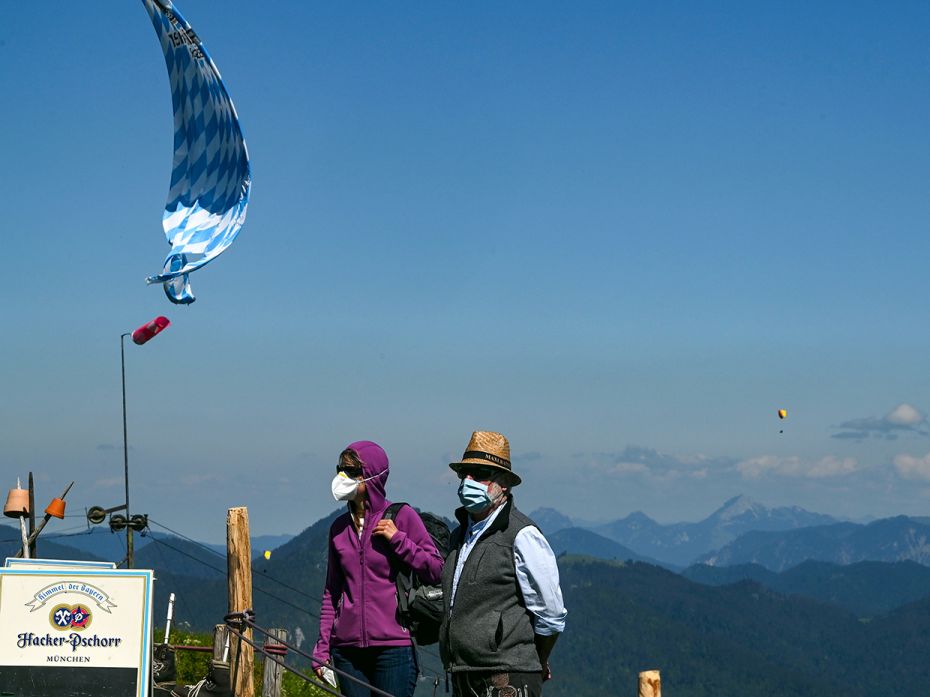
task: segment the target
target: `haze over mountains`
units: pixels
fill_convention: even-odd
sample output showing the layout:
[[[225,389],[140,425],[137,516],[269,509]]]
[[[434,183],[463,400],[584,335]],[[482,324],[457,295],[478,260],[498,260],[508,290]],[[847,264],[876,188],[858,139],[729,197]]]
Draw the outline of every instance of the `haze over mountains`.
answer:
[[[864,524],[838,521],[830,516],[794,507],[769,508],[742,495],[727,500],[722,506],[702,521],[661,524],[640,511],[604,524],[577,524],[569,517],[552,508],[540,508],[529,514],[547,535],[557,554],[580,554],[603,559],[644,561],[679,571],[695,563],[719,566],[755,564],[778,573],[810,560],[846,565],[864,561],[913,561],[930,567],[930,519],[898,516]],[[102,525],[75,534],[49,534],[40,538],[43,548],[68,553],[59,546],[73,548],[94,558],[117,560],[125,558],[125,537],[111,533]],[[136,536],[136,557],[166,570],[177,565],[167,560],[182,553],[172,551],[164,544],[152,548],[152,542],[171,540],[170,545],[193,555],[204,553],[203,546],[222,555],[226,552],[222,545],[204,544],[180,539],[164,531],[147,531],[146,536]],[[254,555],[288,546],[293,535],[253,537]],[[17,546],[18,530],[0,527],[0,548]]]
[[[891,562],[908,560],[930,566],[930,525],[913,518],[899,516],[875,521],[866,525],[841,523],[780,532],[750,531],[720,549],[701,556],[697,561],[716,566],[755,563],[775,571],[788,569],[806,560],[820,560],[844,565],[868,560]]]
[[[728,500],[717,510],[705,519],[694,523],[661,524],[638,510],[621,519],[590,527],[593,532],[631,549],[636,553],[680,568],[691,564],[700,556],[718,549],[751,531],[784,531],[839,522],[831,516],[810,512],[798,507],[769,508],[744,496],[737,496]],[[530,514],[547,534],[569,526],[573,523],[569,518],[552,509],[541,509]]]
[[[599,524],[579,524],[553,508],[540,508],[529,514],[547,535],[557,554],[580,554],[608,560],[644,561],[680,571],[695,563],[724,567],[754,564],[774,572],[784,571],[810,560],[846,565],[867,561],[895,562],[910,561],[930,567],[930,519],[898,516],[864,524],[838,521],[830,516],[795,507],[767,507],[742,495],[728,500],[703,521],[661,524],[638,510],[618,520]],[[221,555],[225,553],[223,545],[203,544],[178,538],[163,531],[147,531],[146,536],[136,536],[136,558],[161,569],[175,571],[190,566],[176,560],[204,553],[204,546]],[[66,554],[69,547],[93,558],[119,560],[125,557],[125,537],[111,533],[102,525],[75,534],[50,534],[40,537],[42,548]],[[288,548],[293,535],[253,537],[253,551],[258,557],[262,552]],[[18,530],[0,526],[0,549],[17,547]],[[194,575],[211,576],[203,570]]]

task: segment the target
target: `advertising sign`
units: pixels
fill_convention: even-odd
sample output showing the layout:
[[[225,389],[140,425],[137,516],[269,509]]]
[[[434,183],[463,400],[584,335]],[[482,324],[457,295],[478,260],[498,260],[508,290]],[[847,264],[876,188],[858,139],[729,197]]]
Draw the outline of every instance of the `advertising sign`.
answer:
[[[0,569],[0,692],[23,697],[148,697],[150,680],[152,571],[111,569],[90,567],[42,565],[42,560],[32,560],[36,566],[20,565]]]
[[[9,568],[55,569],[67,567],[68,568],[101,568],[112,569],[116,568],[115,562],[97,561],[86,561],[43,559],[7,558],[4,565]]]

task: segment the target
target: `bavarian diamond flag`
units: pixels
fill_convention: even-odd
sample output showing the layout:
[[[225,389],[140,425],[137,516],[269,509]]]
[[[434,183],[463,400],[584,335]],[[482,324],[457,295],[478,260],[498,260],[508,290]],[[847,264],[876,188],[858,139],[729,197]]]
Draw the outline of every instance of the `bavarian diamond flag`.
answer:
[[[171,248],[161,273],[147,279],[147,283],[162,283],[166,294],[172,302],[186,304],[194,301],[189,282],[189,274],[214,259],[233,243],[245,220],[251,183],[249,158],[236,111],[217,68],[198,37],[170,0],[143,0],[163,49],[169,77],[174,115],[174,153],[170,187],[163,217],[163,227]]]

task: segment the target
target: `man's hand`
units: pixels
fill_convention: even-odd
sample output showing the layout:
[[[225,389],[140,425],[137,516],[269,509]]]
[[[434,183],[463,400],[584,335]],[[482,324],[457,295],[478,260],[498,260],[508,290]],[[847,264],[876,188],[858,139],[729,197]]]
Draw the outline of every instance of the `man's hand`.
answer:
[[[383,519],[378,521],[378,522],[373,529],[372,535],[379,535],[389,541],[393,538],[394,534],[398,531],[396,526],[392,520],[385,520]]]
[[[541,676],[543,682],[550,680],[552,675],[548,660],[551,652],[559,636],[558,634],[550,635],[545,635],[534,634],[534,641],[539,659],[542,666]]]

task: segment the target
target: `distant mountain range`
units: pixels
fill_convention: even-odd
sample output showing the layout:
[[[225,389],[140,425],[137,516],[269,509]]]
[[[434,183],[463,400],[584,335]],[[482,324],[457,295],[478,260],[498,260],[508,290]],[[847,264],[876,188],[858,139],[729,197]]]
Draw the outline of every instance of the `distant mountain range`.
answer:
[[[752,531],[784,531],[839,522],[831,516],[810,512],[798,507],[769,508],[744,496],[738,496],[730,499],[704,520],[694,523],[661,524],[640,511],[634,512],[623,518],[608,523],[585,527],[602,536],[628,548],[638,555],[680,568]],[[567,527],[575,527],[571,519],[550,507],[534,511],[530,516],[547,535]],[[594,554],[603,558],[612,558],[605,555]]]
[[[838,564],[851,564],[862,561],[877,561],[894,562],[908,560],[930,566],[930,524],[903,516],[874,521],[866,525],[851,523],[840,523],[779,532],[752,531],[717,550],[703,555],[697,561],[713,566],[728,566],[753,563],[775,571],[782,571],[808,560],[828,561]]]
[[[769,508],[741,495],[729,500],[707,518],[695,523],[660,524],[639,511],[612,522],[585,527],[573,523],[571,518],[552,508],[540,508],[529,514],[547,535],[556,553],[584,555],[607,560],[631,560],[657,564],[679,572],[693,562],[716,567],[755,564],[778,573],[811,559],[845,565],[863,561],[913,561],[930,567],[930,519],[898,517],[879,520],[866,524],[839,522],[829,516],[794,507]],[[206,578],[223,576],[225,549],[222,545],[196,543],[152,530],[135,537],[137,565],[144,563],[167,571]],[[88,558],[118,561],[125,557],[125,537],[98,525],[85,532],[64,535],[51,533],[39,538],[41,556],[62,555],[61,545],[74,548]],[[256,536],[252,542],[253,555],[261,561],[263,551],[272,551],[272,566],[287,556],[298,536]],[[17,549],[18,529],[0,523],[0,551]],[[191,559],[206,562],[191,566]]]
[[[664,567],[679,572],[681,568],[640,554],[616,542],[587,529],[576,527],[562,528],[556,532],[547,534],[547,539],[554,552],[558,555],[568,554],[590,556],[598,559],[623,561],[627,560],[640,561]]]
[[[750,531],[782,531],[837,522],[832,517],[807,511],[798,507],[768,508],[742,495],[726,501],[721,508],[700,522],[662,525],[640,512],[635,512],[622,519],[596,527],[594,531],[631,548],[639,553],[682,566],[689,564],[699,556],[717,549]]]
[[[547,536],[564,529],[576,527],[583,528],[583,525],[578,525],[569,517],[552,508],[544,508],[535,509],[529,516],[537,525],[542,532]]]

